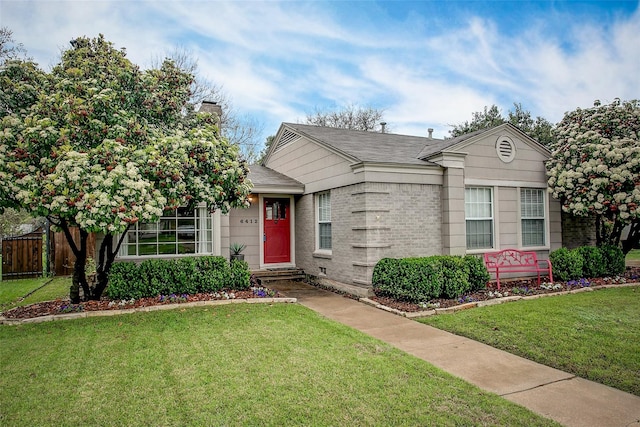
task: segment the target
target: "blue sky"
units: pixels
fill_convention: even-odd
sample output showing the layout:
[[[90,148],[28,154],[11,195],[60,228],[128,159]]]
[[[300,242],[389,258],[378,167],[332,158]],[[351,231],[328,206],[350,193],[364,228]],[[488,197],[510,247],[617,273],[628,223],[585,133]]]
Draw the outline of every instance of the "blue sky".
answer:
[[[0,25],[9,27],[35,60],[46,70],[58,61],[61,48],[67,48],[70,39],[84,35],[92,37],[102,33],[118,47],[126,47],[129,59],[143,68],[177,47],[189,49],[198,59],[201,74],[224,89],[237,113],[254,119],[263,125],[263,138],[276,132],[280,123],[304,121],[306,113],[356,104],[382,109],[391,132],[425,136],[428,128],[435,128],[434,137],[447,137],[450,126],[471,119],[471,113],[496,103],[505,113],[517,101],[534,114],[557,123],[566,111],[593,105],[593,100],[640,99],[640,11],[638,1],[362,1],[286,2],[272,1],[21,1],[1,0],[0,5]]]

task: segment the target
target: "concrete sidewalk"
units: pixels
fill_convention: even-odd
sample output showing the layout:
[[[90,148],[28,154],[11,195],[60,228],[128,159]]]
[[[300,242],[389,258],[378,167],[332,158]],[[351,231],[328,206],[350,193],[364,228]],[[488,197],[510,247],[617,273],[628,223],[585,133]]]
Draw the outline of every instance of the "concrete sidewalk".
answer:
[[[528,360],[463,337],[458,336],[367,305],[352,299],[299,282],[280,281],[270,284],[271,288],[278,290],[285,296],[297,298],[298,303],[323,315],[395,346],[483,389],[494,393],[567,426],[640,426],[640,397],[635,396]]]

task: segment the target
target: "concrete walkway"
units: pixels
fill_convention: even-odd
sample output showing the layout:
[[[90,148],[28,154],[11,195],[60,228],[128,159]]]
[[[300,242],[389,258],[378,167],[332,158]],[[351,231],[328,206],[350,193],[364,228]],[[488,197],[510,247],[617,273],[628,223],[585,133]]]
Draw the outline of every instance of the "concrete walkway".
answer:
[[[463,337],[458,336],[370,306],[349,298],[302,283],[281,281],[268,285],[288,297],[297,298],[298,303],[315,311],[322,315],[368,334],[432,364],[485,390],[492,392],[566,426],[640,426],[640,397],[635,396],[528,360]]]

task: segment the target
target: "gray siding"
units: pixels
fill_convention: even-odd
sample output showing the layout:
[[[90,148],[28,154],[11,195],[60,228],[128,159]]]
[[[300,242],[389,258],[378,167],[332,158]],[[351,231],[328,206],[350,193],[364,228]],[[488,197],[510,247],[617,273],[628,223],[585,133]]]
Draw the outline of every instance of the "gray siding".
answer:
[[[343,157],[336,154],[304,138],[302,138],[285,146],[272,155],[266,166],[274,170],[304,183],[307,192],[314,192],[353,183],[355,178],[347,160]]]
[[[523,141],[516,133],[505,131],[490,134],[476,142],[459,150],[468,153],[465,159],[465,178],[470,179],[481,179],[505,181],[517,181],[546,183],[544,163],[547,159],[546,155]],[[498,158],[495,147],[496,141],[502,134],[510,137],[516,146],[517,153],[515,159],[509,163],[505,163]]]
[[[229,232],[229,237],[223,242],[222,253],[225,257],[229,258],[229,245],[232,243],[241,243],[248,246],[243,252],[245,255],[245,261],[247,261],[251,269],[258,269],[260,266],[260,246],[261,242],[260,237],[259,210],[258,203],[254,203],[247,209],[234,209],[229,212],[227,224]]]

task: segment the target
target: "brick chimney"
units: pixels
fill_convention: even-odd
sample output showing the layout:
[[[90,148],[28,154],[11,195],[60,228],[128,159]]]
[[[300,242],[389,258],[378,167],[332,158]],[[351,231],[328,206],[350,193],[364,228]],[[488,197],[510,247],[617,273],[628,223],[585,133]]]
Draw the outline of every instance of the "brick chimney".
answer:
[[[206,101],[202,101],[201,108],[200,106],[199,112],[205,112],[213,114],[218,116],[219,120],[221,119],[222,113],[222,107],[215,102],[213,101],[208,101],[204,100]]]

